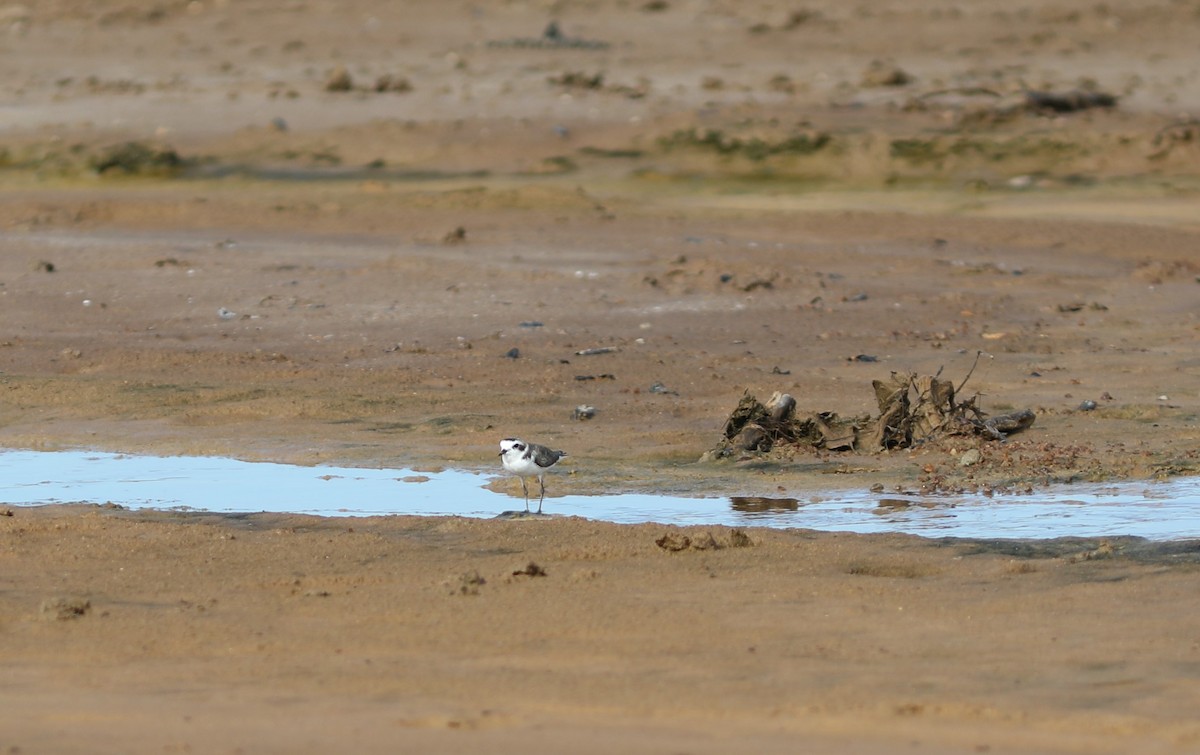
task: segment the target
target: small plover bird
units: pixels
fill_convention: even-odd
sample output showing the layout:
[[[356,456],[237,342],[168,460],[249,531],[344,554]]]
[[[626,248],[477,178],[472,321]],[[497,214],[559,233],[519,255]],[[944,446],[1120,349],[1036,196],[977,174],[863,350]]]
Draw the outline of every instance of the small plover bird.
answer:
[[[500,456],[504,469],[520,477],[525,496],[526,510],[529,511],[529,496],[526,478],[536,476],[539,481],[541,495],[537,513],[541,513],[542,504],[545,492],[544,477],[545,473],[567,454],[563,451],[553,450],[545,446],[526,442],[516,438],[507,438],[500,441]]]

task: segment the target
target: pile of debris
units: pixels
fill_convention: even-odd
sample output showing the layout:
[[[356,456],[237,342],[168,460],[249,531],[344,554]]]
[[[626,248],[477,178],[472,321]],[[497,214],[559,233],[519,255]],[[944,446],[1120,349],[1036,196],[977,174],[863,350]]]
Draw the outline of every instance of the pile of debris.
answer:
[[[963,388],[936,376],[922,376],[892,372],[889,380],[872,382],[880,415],[842,418],[833,412],[797,414],[795,398],[778,391],[764,404],[747,392],[725,422],[722,438],[716,447],[705,454],[705,459],[718,459],[750,452],[765,453],[782,444],[841,452],[853,451],[870,453],[882,450],[910,448],[939,437],[973,435],[988,440],[1000,440],[1033,424],[1036,414],[1028,409],[989,418],[978,406],[979,394],[960,402],[955,396]]]

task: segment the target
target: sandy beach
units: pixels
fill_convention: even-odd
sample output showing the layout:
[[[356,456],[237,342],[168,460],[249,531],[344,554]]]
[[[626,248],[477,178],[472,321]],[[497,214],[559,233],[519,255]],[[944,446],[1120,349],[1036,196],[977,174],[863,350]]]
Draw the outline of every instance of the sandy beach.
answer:
[[[630,3],[275,3],[229,0],[144,4],[91,1],[1,5],[0,172],[0,446],[495,473],[489,487],[520,509],[521,484],[499,470],[497,441],[513,435],[567,450],[546,497],[627,492],[805,498],[828,490],[1029,495],[1048,485],[1165,479],[1199,472],[1200,70],[1195,61],[1196,7],[1183,3],[765,4],[676,0]],[[661,524],[620,525],[568,517],[510,520],[399,516],[355,518],[133,511],[101,500],[49,507],[0,505],[0,752],[495,752],[1168,753],[1200,750],[1199,544],[1122,538],[1001,542]],[[887,451],[789,447],[704,460],[742,396],[793,395],[799,413],[869,418],[881,411],[872,384],[893,375],[942,375],[990,416],[1030,409],[1036,421],[1003,439],[964,433]]]

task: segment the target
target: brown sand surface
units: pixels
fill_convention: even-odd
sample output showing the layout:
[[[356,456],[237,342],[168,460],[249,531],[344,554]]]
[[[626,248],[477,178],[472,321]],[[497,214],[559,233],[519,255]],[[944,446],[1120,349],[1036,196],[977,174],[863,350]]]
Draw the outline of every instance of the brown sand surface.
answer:
[[[0,6],[0,446],[49,450],[71,448],[383,467],[496,469],[497,439],[514,434],[568,450],[550,495],[639,491],[804,497],[828,489],[1035,491],[1047,483],[1160,478],[1197,472],[1200,357],[1200,67],[1194,54],[1200,11],[1186,2],[746,3],[723,2],[457,3],[64,0]],[[87,506],[0,510],[0,606],[0,752],[628,751],[633,752],[1182,752],[1200,750],[1200,619],[1196,546],[1123,540],[1010,543],[600,523],[569,519],[217,517]],[[803,412],[875,413],[872,379],[941,371],[993,413],[1032,408],[1036,424],[1002,443],[959,436],[892,453],[776,452],[767,458],[697,464],[742,394],[792,393]],[[1035,91],[1116,105],[1064,111],[1032,107]],[[498,476],[491,488],[519,497],[519,483]],[[655,543],[667,534],[692,545],[674,552]],[[572,420],[578,405],[596,407],[593,420]]]
[[[242,517],[134,513],[87,508],[17,509],[4,522],[4,737],[21,751],[385,751],[397,749],[611,752],[836,751],[1146,752],[1194,750],[1199,744],[1195,594],[1198,577],[1195,548],[1148,549],[1135,542],[1027,544],[928,541],[907,536],[853,536],[790,531],[708,529],[617,525],[579,520],[501,521],[400,517],[353,520],[261,515]],[[687,534],[697,545],[671,553],[655,541]]]

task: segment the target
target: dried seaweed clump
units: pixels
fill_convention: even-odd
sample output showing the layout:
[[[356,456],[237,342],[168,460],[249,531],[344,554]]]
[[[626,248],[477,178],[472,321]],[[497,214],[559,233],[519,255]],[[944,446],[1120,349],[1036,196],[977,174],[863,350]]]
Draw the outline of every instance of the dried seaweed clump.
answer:
[[[107,176],[117,174],[129,176],[147,176],[166,177],[178,174],[187,166],[187,162],[173,149],[169,147],[161,148],[141,142],[133,141],[107,148],[102,154],[93,156],[89,161],[89,165],[98,175]]]
[[[878,417],[841,418],[834,412],[818,412],[798,416],[795,401],[790,395],[777,392],[764,404],[747,392],[727,419],[718,446],[705,454],[705,459],[715,459],[748,452],[765,453],[780,445],[790,445],[837,452],[854,451],[869,453],[887,449],[908,448],[939,437],[972,434],[990,440],[1000,440],[1033,424],[1036,415],[1029,409],[989,418],[978,406],[978,393],[962,401],[956,399],[963,386],[956,389],[951,381],[934,376],[919,376],[892,372],[888,380],[876,380],[872,383],[879,409]]]

